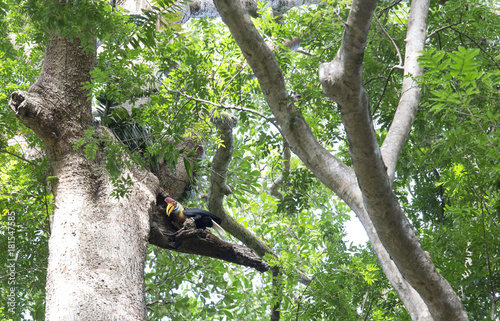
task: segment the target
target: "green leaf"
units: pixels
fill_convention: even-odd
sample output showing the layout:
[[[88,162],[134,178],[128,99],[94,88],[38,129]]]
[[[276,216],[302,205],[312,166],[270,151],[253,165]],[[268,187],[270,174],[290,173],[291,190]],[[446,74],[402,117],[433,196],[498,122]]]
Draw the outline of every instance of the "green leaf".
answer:
[[[187,158],[183,157],[184,164],[188,175],[190,179],[193,179],[193,174],[190,162],[189,161]]]

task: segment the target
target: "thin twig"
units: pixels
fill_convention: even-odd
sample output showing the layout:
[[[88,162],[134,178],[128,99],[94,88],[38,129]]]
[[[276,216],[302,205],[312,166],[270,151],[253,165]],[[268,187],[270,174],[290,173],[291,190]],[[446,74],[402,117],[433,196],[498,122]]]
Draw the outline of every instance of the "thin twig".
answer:
[[[270,189],[270,194],[275,197],[282,202],[283,198],[283,197],[282,193],[278,190],[281,186],[283,183],[285,175],[290,171],[290,160],[291,156],[290,149],[288,142],[284,139],[283,146],[283,169],[278,179],[275,180],[271,185]]]
[[[500,152],[497,149],[495,145],[491,140],[481,125],[477,120],[476,117],[472,117],[477,126],[479,127],[482,132],[483,133],[490,144],[490,145],[499,156],[500,156]],[[468,112],[472,115],[472,111],[467,107]]]
[[[450,27],[451,29],[460,34],[464,36],[474,43],[489,59],[493,64],[495,64],[498,69],[500,69],[500,66],[490,54],[480,45],[472,38],[463,32],[456,29],[457,28]]]
[[[314,55],[302,49],[298,49],[294,51],[298,53],[299,53],[312,57],[314,57]]]
[[[387,32],[376,16],[376,15],[374,16],[375,20],[381,29],[382,31],[391,42],[396,50],[399,62],[398,67],[399,65],[402,69],[403,63],[403,62],[401,54],[395,42],[392,38]]]
[[[369,314],[372,308],[372,306],[375,300],[373,299],[369,299],[369,305],[367,309],[366,310],[365,316],[363,320],[368,320]],[[367,295],[368,297],[368,294]]]
[[[468,105],[464,100],[460,94],[459,94],[459,98],[463,105],[467,107],[466,108],[469,113],[476,124],[482,132],[488,141],[495,152],[500,156],[500,153],[495,146],[495,145],[491,140],[481,125],[477,120],[476,118],[468,106]],[[453,89],[454,89],[456,93],[459,93],[459,90],[452,84],[451,85]]]
[[[338,38],[340,39],[336,41],[332,44],[331,45],[324,48],[318,58],[321,60],[321,58],[326,51],[335,46],[340,42],[341,42],[342,38]]]
[[[375,77],[370,79],[363,83],[363,86],[365,86],[371,82],[378,79],[383,79],[387,80],[388,78],[384,76],[377,76],[379,77]]]
[[[381,14],[388,10],[402,2],[402,0],[399,0],[394,3],[378,11],[377,14],[379,14],[379,16],[383,15]]]
[[[375,20],[381,29],[382,31],[391,42],[396,51],[398,57],[399,63],[398,65],[392,67],[389,74],[386,79],[387,79],[382,93],[377,104],[372,113],[373,116],[378,109],[385,94],[388,84],[389,80],[390,82],[390,77],[395,69],[405,70],[404,69],[403,64],[403,60],[400,51],[392,37],[389,35],[383,26],[380,22],[377,16],[376,15],[374,16]]]
[[[400,66],[395,66],[391,68],[391,69],[388,76],[382,93],[377,104],[372,113],[372,117],[373,116],[380,106],[382,100],[385,94],[388,84],[388,83],[390,80],[390,78],[394,70],[398,69],[402,69],[402,67]]]
[[[484,198],[479,195],[478,194],[475,188],[476,187],[472,187],[472,193],[474,194],[476,198],[480,200],[481,213],[482,219],[482,226],[485,248],[488,271],[491,290],[491,292],[493,299],[495,298],[496,294],[496,288],[493,276],[491,264],[491,260],[489,251],[489,247],[488,243],[486,239],[487,234],[486,232],[484,212],[487,207],[484,203]],[[468,168],[468,164],[467,162],[467,166]],[[471,186],[473,186],[472,183]]]
[[[4,149],[0,149],[0,153],[6,153],[11,155],[15,157],[32,165],[37,166],[38,166],[37,164],[21,156],[14,153],[8,151]]]
[[[461,24],[463,22],[458,22],[456,23],[455,23],[439,28],[432,32],[427,35],[427,39],[438,33],[443,30],[449,28],[453,27],[453,26]]]
[[[230,110],[236,110],[248,112],[259,116],[263,118],[267,121],[271,123],[282,135],[284,137],[285,137],[281,130],[281,128],[269,117],[257,111],[252,109],[239,106],[232,106],[224,105],[210,101],[195,97],[188,95],[182,92],[176,91],[172,91],[182,96],[194,101],[211,105],[216,107],[225,109]]]
[[[238,72],[227,82],[224,87],[221,94],[221,98],[220,101],[222,102],[224,100],[224,96],[225,92],[226,91],[228,87],[231,83],[244,69],[243,65]]]
[[[215,75],[216,77],[218,71],[224,62],[225,58],[225,54],[226,54],[224,50],[222,53],[222,58],[217,68],[216,69],[213,73],[210,81],[211,81],[213,87],[215,88],[214,83],[215,79]]]
[[[318,271],[310,278],[311,282],[307,285],[305,287],[298,298],[296,299],[297,303],[296,316],[296,321],[298,321],[299,320],[299,316],[300,308],[303,296],[304,296],[306,291],[312,283],[312,281],[316,278],[318,274],[322,273],[322,271]]]
[[[340,21],[341,21],[344,26],[347,26],[347,22],[344,21],[340,15],[340,8],[338,13],[337,10],[333,9],[333,11],[337,16]],[[337,8],[339,8],[339,5],[337,5]]]

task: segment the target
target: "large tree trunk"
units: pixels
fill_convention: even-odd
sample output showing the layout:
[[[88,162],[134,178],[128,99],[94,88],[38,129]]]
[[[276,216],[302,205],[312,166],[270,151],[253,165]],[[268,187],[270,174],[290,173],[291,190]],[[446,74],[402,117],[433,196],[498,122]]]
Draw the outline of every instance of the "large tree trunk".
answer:
[[[12,96],[10,105],[22,122],[33,130],[43,140],[51,166],[53,176],[57,177],[54,189],[55,207],[49,244],[50,253],[47,276],[46,320],[147,320],[144,299],[144,265],[147,249],[149,229],[149,214],[154,209],[155,196],[153,192],[158,182],[148,174],[141,173],[140,179],[133,173],[124,172],[123,175],[130,175],[134,183],[134,192],[129,199],[118,200],[110,196],[112,187],[105,169],[105,159],[98,156],[94,159],[86,158],[82,148],[73,150],[74,143],[85,135],[84,131],[92,126],[91,108],[87,90],[82,90],[82,84],[90,80],[90,71],[93,67],[95,53],[84,53],[77,39],[72,43],[53,34],[47,46],[43,68],[39,78],[28,92],[16,92]]]
[[[75,143],[86,136],[85,130],[94,128],[97,138],[112,134],[105,127],[93,127],[89,94],[81,85],[91,80],[90,73],[94,65],[95,53],[85,53],[77,39],[72,42],[52,34],[47,46],[42,71],[36,83],[26,92],[14,92],[11,97],[10,106],[20,121],[33,130],[43,141],[46,153],[50,161],[54,185],[55,207],[51,228],[46,291],[46,320],[147,320],[144,287],[144,270],[148,241],[165,249],[213,257],[253,268],[263,272],[269,270],[269,264],[256,255],[253,251],[243,246],[222,241],[206,230],[185,228],[179,231],[170,228],[165,219],[165,209],[157,205],[157,198],[160,187],[159,181],[152,173],[123,167],[120,175],[132,181],[132,192],[128,197],[117,199],[112,195],[113,185],[106,169],[107,160],[100,145],[95,158],[86,157],[83,147],[74,150]]]

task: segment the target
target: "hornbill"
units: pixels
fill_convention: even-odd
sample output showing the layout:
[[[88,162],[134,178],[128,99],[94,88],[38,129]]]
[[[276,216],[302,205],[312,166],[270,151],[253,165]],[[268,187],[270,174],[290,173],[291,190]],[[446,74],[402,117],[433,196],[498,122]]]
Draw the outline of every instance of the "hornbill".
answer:
[[[182,226],[187,218],[193,218],[197,228],[204,229],[207,227],[212,227],[216,231],[220,238],[224,238],[224,231],[219,224],[222,222],[221,218],[210,212],[205,210],[196,208],[192,209],[186,209],[179,203],[173,199],[168,196],[165,200],[167,204],[166,213],[171,219],[173,223]]]

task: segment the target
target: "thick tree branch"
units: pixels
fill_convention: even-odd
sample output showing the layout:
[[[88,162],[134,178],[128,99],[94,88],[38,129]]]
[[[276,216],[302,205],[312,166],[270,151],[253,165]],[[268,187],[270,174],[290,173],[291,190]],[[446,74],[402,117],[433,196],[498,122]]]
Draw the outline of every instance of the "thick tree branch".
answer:
[[[221,226],[228,232],[240,240],[247,246],[251,248],[262,258],[267,253],[274,255],[272,250],[264,243],[225,212],[223,205],[224,197],[229,194],[230,190],[226,183],[226,179],[229,163],[232,157],[233,149],[233,145],[232,128],[236,125],[237,121],[235,117],[231,115],[223,113],[219,118],[214,118],[213,121],[220,133],[224,145],[219,147],[212,162],[212,173],[210,177],[210,192],[208,198],[208,209],[215,214],[223,219]]]
[[[165,213],[165,207],[159,205],[156,212],[151,216],[151,229],[149,239],[150,243],[169,250],[211,257],[250,267],[262,272],[267,271],[271,266],[259,257],[254,251],[247,247],[226,242],[218,238],[207,230],[198,229],[189,227],[189,224],[185,224],[185,227],[179,230],[175,227],[167,217]],[[221,162],[217,165],[213,166],[214,176],[226,175],[230,156],[228,156],[225,169],[220,167]],[[217,119],[216,124],[220,122],[231,128],[236,124],[236,118],[226,115],[227,117]],[[225,179],[224,182],[211,189],[223,195],[229,194],[230,190],[225,184]],[[220,212],[211,211],[223,219],[222,225],[227,229],[227,225],[228,217],[223,217]],[[158,205],[164,199],[160,194],[157,199]],[[230,147],[232,152],[232,141]]]
[[[263,91],[266,100],[269,106],[281,128],[283,136],[288,142],[292,150],[314,173],[325,184],[333,182],[334,190],[345,194],[350,188],[350,184],[355,183],[344,179],[344,173],[350,169],[339,160],[332,155],[318,143],[304,119],[294,104],[293,97],[289,99],[282,72],[272,51],[266,44],[239,2],[227,0],[216,0],[216,5],[223,20],[229,28],[233,36],[257,78]]]
[[[356,214],[365,229],[372,247],[382,267],[391,284],[400,298],[403,302],[412,320],[427,321],[434,321],[425,303],[416,291],[405,279],[402,275],[389,254],[382,244],[375,228],[371,220],[362,203],[362,199],[361,194],[354,198],[354,194],[351,200],[347,203]],[[359,188],[356,192],[360,194]],[[360,203],[356,203],[358,199]]]
[[[368,99],[367,95],[362,85],[362,64],[367,37],[370,28],[371,20],[377,1],[373,0],[367,0],[363,1],[353,1],[346,25],[341,47],[335,58],[332,62],[322,64],[319,69],[319,78],[323,85],[323,93],[341,105],[341,112],[344,103],[348,100],[353,104],[365,105]],[[342,87],[349,88],[349,93],[343,94],[344,98],[339,96],[339,92]],[[337,79],[341,79],[345,83],[341,84]]]
[[[164,210],[153,214],[149,239],[150,243],[165,249],[183,253],[193,254],[211,257],[233,263],[253,268],[261,272],[267,271],[271,266],[259,257],[256,253],[247,247],[226,242],[218,238],[209,231],[186,226],[178,231],[167,219]]]
[[[241,6],[236,2],[225,0],[217,0],[216,4],[223,20],[229,28],[251,67],[258,79],[268,105],[278,121],[291,148],[314,174],[321,181],[341,198],[357,213],[365,228],[379,258],[383,262],[392,267],[392,271],[386,270],[388,276],[396,290],[410,310],[420,317],[425,306],[420,298],[405,282],[398,269],[394,266],[388,253],[381,244],[377,234],[363,206],[361,197],[353,170],[348,167],[327,151],[318,143],[304,119],[291,100],[289,102],[282,73],[273,54],[259,34]]]
[[[361,191],[361,196],[356,186],[356,178],[350,169],[329,153],[317,142],[303,118],[288,97],[282,73],[272,53],[266,45],[239,3],[227,0],[215,0],[216,5],[223,20],[229,28],[233,36],[258,79],[266,100],[281,127],[292,149],[320,180],[347,202],[359,216],[366,209],[373,219],[383,243],[397,263],[398,267],[425,298],[427,304],[437,319],[444,318],[452,311],[452,317],[463,318],[465,313],[449,284],[438,274],[427,256],[423,251],[404,214],[401,210],[391,189],[391,185],[377,143],[369,111],[368,97],[362,85],[362,64],[364,49],[372,15],[377,1],[355,1],[352,5],[341,49],[332,63],[320,65],[320,76],[325,94],[339,103],[349,140],[351,153]],[[370,239],[376,241],[378,236],[365,225],[370,234]],[[370,218],[364,218],[364,224],[370,224]],[[404,302],[419,301],[418,297]]]
[[[254,250],[260,257],[264,257],[266,253],[276,257],[276,253],[261,240],[226,213],[223,206],[224,197],[229,194],[230,189],[226,184],[226,179],[230,160],[231,161],[233,150],[233,137],[232,130],[236,124],[237,120],[232,116],[224,113],[218,118],[214,118],[213,121],[220,133],[223,142],[223,146],[219,147],[212,161],[212,173],[210,177],[210,191],[208,199],[208,207],[211,212],[222,218],[222,226],[225,230],[245,244],[248,247]],[[300,277],[301,284],[310,284],[310,279],[305,275],[299,271],[297,271]]]
[[[219,16],[213,0],[195,0],[188,5],[184,10],[182,21],[183,23],[191,18],[218,18]],[[269,1],[261,1],[263,2],[267,2],[269,7],[271,7],[275,13],[283,14],[284,13],[292,8],[307,5],[316,5],[322,2],[321,0],[273,0]],[[254,18],[259,16],[258,11],[257,1],[253,0],[240,1],[246,12]]]
[[[404,69],[404,76],[400,99],[390,128],[381,148],[382,157],[387,168],[387,173],[391,182],[394,180],[395,174],[396,164],[403,147],[407,140],[417,111],[421,93],[421,89],[415,79],[423,74],[423,69],[418,62],[418,58],[425,45],[427,21],[427,17],[429,9],[429,1],[413,1],[412,3],[407,30]]]
[[[342,118],[346,131],[349,144],[349,150],[358,182],[362,193],[363,203],[376,229],[378,236],[405,278],[417,291],[425,302],[435,320],[467,320],[467,316],[458,297],[449,284],[436,270],[428,255],[424,252],[408,220],[399,205],[396,197],[392,191],[391,183],[378,145],[369,110],[368,97],[361,83],[362,57],[372,14],[376,3],[371,0],[353,2],[342,45],[336,58],[331,63],[320,65],[320,76],[324,93],[339,104]],[[414,60],[415,66],[411,69],[407,66],[413,73],[417,73],[419,68],[415,58],[411,59],[411,55],[418,55],[417,50],[409,45],[422,46],[423,42],[418,39],[425,39],[426,19],[429,6],[428,0],[417,0],[412,2],[410,18],[406,60],[410,65]],[[389,139],[393,141],[390,146],[396,145],[393,152],[387,158],[395,163],[400,150],[398,146],[404,144],[413,119],[411,109],[416,107],[420,93],[418,89],[411,104],[400,109],[402,114],[405,108],[410,110],[401,115],[393,125],[399,133],[391,134]],[[405,89],[409,90],[416,85],[410,82]],[[419,44],[412,44],[415,40]],[[416,31],[410,32],[415,27]]]

